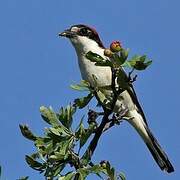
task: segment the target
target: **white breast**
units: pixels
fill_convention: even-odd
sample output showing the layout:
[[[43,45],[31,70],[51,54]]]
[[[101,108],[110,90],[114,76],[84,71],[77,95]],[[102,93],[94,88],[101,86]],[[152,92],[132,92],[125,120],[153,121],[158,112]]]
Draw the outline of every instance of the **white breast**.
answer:
[[[93,63],[85,57],[83,56],[84,57],[80,56],[82,57],[78,57],[79,61],[78,60],[81,73],[83,79],[89,81],[93,86],[94,82],[94,77],[97,78],[97,82],[99,86],[101,86],[110,85],[111,83],[111,71],[109,67],[107,67],[95,66],[94,63]]]
[[[78,58],[79,67],[81,72],[82,79],[86,80],[92,85],[94,84],[94,80],[93,76],[94,74],[96,78],[97,76],[97,82],[99,86],[111,85],[111,72],[110,67],[107,67],[97,66],[92,62],[85,57],[86,53],[90,51],[91,51],[98,54],[104,58],[108,58],[104,56],[104,49],[99,47],[96,42],[93,41],[84,37],[80,37],[77,39],[71,40],[74,47],[75,47]]]

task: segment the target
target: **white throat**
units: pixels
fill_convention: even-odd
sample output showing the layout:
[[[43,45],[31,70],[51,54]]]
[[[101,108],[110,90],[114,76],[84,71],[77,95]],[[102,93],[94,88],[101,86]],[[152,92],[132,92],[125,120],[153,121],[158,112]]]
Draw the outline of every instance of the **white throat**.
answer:
[[[70,39],[72,43],[76,50],[77,54],[78,55],[84,53],[82,54],[86,54],[88,51],[92,51],[98,53],[99,53],[103,51],[103,48],[99,47],[99,45],[94,40],[87,38],[89,37],[81,36],[77,36],[77,37]]]
[[[77,36],[76,38],[72,38],[71,41],[73,45],[75,48],[78,58],[79,67],[81,72],[82,79],[86,80],[87,81],[93,86],[94,82],[93,74],[94,75],[98,78],[98,84],[103,86],[105,85],[109,85],[109,82],[111,82],[111,71],[109,67],[95,66],[94,63],[87,59],[85,56],[87,52],[91,51],[98,54],[104,58],[108,58],[104,56],[104,49],[99,46],[95,41],[83,36]]]

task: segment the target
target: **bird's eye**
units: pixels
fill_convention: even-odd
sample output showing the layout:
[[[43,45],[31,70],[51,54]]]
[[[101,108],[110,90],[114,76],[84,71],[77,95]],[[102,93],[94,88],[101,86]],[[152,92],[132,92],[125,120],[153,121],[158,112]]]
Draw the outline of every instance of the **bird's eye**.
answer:
[[[87,28],[83,28],[81,29],[80,30],[80,34],[83,35],[88,35],[88,29]]]

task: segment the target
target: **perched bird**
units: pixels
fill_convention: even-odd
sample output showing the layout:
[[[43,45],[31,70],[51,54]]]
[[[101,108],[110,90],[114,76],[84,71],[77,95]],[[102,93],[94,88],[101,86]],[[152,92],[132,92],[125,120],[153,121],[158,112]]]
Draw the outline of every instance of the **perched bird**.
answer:
[[[94,74],[96,78],[96,83],[99,87],[104,86],[111,86],[112,73],[110,67],[106,66],[97,66],[92,62],[86,58],[86,54],[90,51],[94,53],[98,54],[106,59],[108,58],[104,55],[104,51],[105,47],[101,41],[99,36],[95,29],[85,25],[80,24],[78,25],[74,25],[58,35],[68,38],[71,42],[75,49],[78,57],[78,62],[81,73],[83,79],[89,82],[92,87],[94,86]],[[117,101],[114,110],[116,114],[123,109],[121,108],[127,108],[126,119],[136,130],[143,140],[147,146],[153,157],[161,169],[166,171],[170,173],[174,171],[174,169],[166,154],[161,147],[149,128],[145,116],[136,96],[133,86],[129,84],[129,87],[120,94]],[[110,100],[110,95],[112,94],[112,90],[106,90],[105,94]],[[126,71],[122,70],[122,76],[126,76],[125,72]]]

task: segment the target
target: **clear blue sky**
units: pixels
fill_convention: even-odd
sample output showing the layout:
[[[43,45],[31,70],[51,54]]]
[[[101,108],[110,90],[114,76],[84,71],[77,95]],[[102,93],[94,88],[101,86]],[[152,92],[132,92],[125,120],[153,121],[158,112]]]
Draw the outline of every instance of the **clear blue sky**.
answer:
[[[33,152],[32,143],[23,138],[18,128],[19,123],[26,123],[38,134],[42,134],[42,129],[47,125],[40,119],[39,108],[41,105],[52,106],[57,110],[61,106],[67,105],[71,100],[80,95],[69,88],[70,84],[80,81],[80,77],[75,52],[71,45],[67,40],[58,38],[57,34],[73,24],[84,23],[96,27],[106,46],[113,40],[121,40],[124,47],[129,47],[131,50],[131,55],[137,53],[142,54],[146,54],[153,59],[153,65],[145,72],[139,73],[138,80],[135,84],[136,90],[147,117],[149,123],[152,130],[169,156],[176,170],[174,174],[167,174],[161,171],[152,158],[144,144],[135,131],[125,122],[120,127],[114,128],[105,134],[102,138],[99,147],[96,151],[95,157],[98,161],[102,159],[108,159],[119,170],[125,172],[127,180],[175,180],[180,179],[180,118],[179,116],[180,98],[179,94],[180,90],[180,60],[179,56],[180,48],[180,10],[179,12],[180,2],[177,0],[153,0],[149,1],[139,0],[128,0],[100,1],[94,0],[88,1],[78,0],[74,1],[60,0],[31,0],[27,1],[21,0],[0,0],[0,7],[0,90],[0,139],[1,143],[0,154],[0,163],[3,168],[3,179],[8,180],[12,180],[24,175],[29,175],[31,179],[44,179],[39,174],[28,167],[24,160],[24,155]]]

